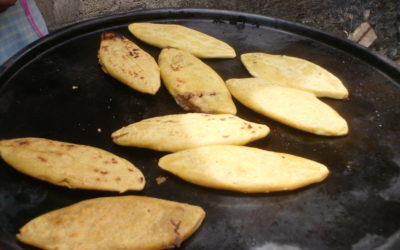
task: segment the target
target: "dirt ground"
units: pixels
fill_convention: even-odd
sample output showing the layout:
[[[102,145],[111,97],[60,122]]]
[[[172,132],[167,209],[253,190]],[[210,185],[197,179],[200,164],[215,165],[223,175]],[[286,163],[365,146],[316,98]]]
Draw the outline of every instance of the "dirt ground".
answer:
[[[389,58],[400,64],[400,5],[399,0],[283,0],[222,0],[218,1],[210,0],[166,0],[162,1],[156,0],[76,0],[72,1],[64,0],[35,0],[41,9],[50,31],[54,31],[61,27],[80,21],[97,17],[136,10],[156,8],[199,8],[233,10],[263,15],[300,23],[328,32],[342,38],[347,38],[362,22],[368,22],[378,37],[370,47],[371,50]]]

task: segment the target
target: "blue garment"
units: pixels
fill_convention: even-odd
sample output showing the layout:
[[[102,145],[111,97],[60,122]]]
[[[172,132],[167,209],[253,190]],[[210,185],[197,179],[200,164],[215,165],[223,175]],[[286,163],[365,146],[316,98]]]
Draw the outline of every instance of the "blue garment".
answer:
[[[35,0],[18,0],[16,4],[7,9],[6,11],[0,12],[0,66],[10,57],[29,44],[48,33],[47,27],[39,10],[34,1]]]

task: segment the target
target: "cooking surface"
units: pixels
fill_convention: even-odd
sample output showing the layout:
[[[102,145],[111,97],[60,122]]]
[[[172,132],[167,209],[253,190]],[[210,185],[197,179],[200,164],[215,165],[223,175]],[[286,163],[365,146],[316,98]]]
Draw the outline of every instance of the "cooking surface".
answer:
[[[131,161],[144,173],[147,182],[144,191],[124,193],[131,195],[143,195],[199,205],[207,212],[206,219],[198,231],[183,244],[183,249],[258,249],[276,247],[280,249],[367,249],[382,246],[387,249],[395,245],[394,238],[399,237],[400,221],[400,130],[399,126],[400,108],[399,71],[359,47],[302,26],[273,19],[239,13],[192,10],[185,11],[159,10],[103,18],[77,25],[54,34],[35,44],[0,70],[0,139],[33,136],[95,146],[107,150]],[[350,131],[348,136],[335,138],[318,136],[295,130],[252,112],[237,102],[238,116],[251,121],[267,124],[271,129],[270,136],[249,145],[264,149],[302,156],[325,164],[332,171],[324,182],[295,191],[266,194],[245,194],[215,190],[193,185],[177,178],[158,168],[157,161],[164,153],[144,149],[120,147],[112,143],[110,136],[116,129],[142,119],[165,114],[184,113],[163,86],[155,96],[138,93],[102,72],[97,59],[101,31],[114,31],[125,35],[156,58],[160,50],[138,41],[127,31],[127,25],[135,21],[152,21],[181,24],[208,34],[227,42],[236,49],[238,55],[248,52],[262,52],[295,56],[309,60],[327,69],[341,79],[350,92],[350,99],[346,101],[323,99],[348,121]],[[118,195],[114,193],[74,190],[56,186],[22,175],[0,159],[0,247],[7,249],[30,249],[14,238],[20,227],[39,214],[89,198]],[[223,79],[250,77],[238,58],[203,60],[220,74]],[[157,185],[156,179],[159,175],[168,177],[166,182]]]

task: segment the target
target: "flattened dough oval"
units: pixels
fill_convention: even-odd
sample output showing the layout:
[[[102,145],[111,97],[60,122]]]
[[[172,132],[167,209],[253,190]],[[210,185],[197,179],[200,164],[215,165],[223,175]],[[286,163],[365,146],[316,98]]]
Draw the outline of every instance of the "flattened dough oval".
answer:
[[[111,32],[104,32],[101,36],[100,48],[98,54],[99,62],[104,72],[109,74],[116,79],[135,90],[140,92],[154,95],[159,89],[161,84],[159,68],[154,58],[130,40],[121,35]]]
[[[121,196],[119,197],[109,197],[86,200],[42,215],[32,220],[22,227],[17,237],[20,241],[40,248],[64,250],[71,249],[94,249],[98,250],[107,249],[162,249],[179,247],[181,243],[196,231],[201,224],[205,216],[204,210],[200,207],[187,204],[147,197],[135,196]]]
[[[340,136],[348,134],[348,126],[346,121],[332,108],[317,98],[311,93],[296,89],[278,86],[264,79],[258,78],[246,78],[244,79],[231,79],[227,81],[227,85],[230,91],[235,98],[244,105],[257,112],[289,126],[308,132],[319,135],[328,136]]]
[[[164,84],[177,103],[186,111],[191,111],[207,113],[221,113],[236,114],[236,108],[231,96],[223,80],[214,70],[199,59],[187,52],[183,50],[172,48],[165,48],[160,53],[158,61],[160,67],[161,75]]]
[[[133,164],[126,160],[102,149],[89,146],[69,143],[39,138],[17,138],[19,139],[4,140],[0,141],[0,154],[4,161],[19,171],[23,173],[41,180],[49,182],[56,185],[84,189],[112,191],[124,192],[128,190],[143,190],[145,182],[143,174]]]
[[[277,191],[292,190],[325,180],[329,172],[327,168],[323,165],[314,161],[288,154],[272,152],[250,147],[243,146],[223,145],[216,146],[209,146],[190,149],[170,154],[163,157],[159,160],[159,166],[163,169],[168,171],[187,181],[199,185],[219,189],[229,190],[248,193],[261,193]]]
[[[340,80],[330,72],[318,65],[304,59],[283,55],[275,55],[263,53],[249,53],[241,55],[241,60],[249,72],[252,76],[266,79],[276,84],[281,86],[294,88],[310,92],[319,97],[328,97],[338,99],[346,99],[348,96],[348,91]]]
[[[180,25],[172,24],[141,23],[133,23],[128,26],[130,32],[139,39],[147,43],[159,48],[173,47],[185,50],[200,58],[234,58],[236,54],[234,49],[226,43],[222,41],[198,31]]]
[[[131,146],[147,148],[160,151],[168,151],[172,152],[201,146],[221,144],[243,145],[252,141],[265,137],[270,132],[269,128],[265,125],[246,121],[236,116],[227,114],[219,114],[215,115],[211,114],[191,113],[179,114],[155,117],[143,120],[132,124],[115,131],[112,135],[113,140],[116,144],[124,146]]]

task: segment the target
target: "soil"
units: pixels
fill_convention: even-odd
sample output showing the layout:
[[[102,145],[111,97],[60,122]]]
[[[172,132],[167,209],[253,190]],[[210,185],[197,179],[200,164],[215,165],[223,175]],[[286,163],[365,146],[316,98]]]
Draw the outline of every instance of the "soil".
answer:
[[[208,0],[167,0],[163,1],[153,0],[120,0],[108,1],[86,0],[75,1],[59,0],[35,0],[42,12],[50,31],[54,31],[61,27],[84,20],[102,16],[144,9],[159,8],[199,8],[231,10],[264,15],[304,24],[346,39],[362,22],[368,22],[377,34],[377,38],[369,49],[396,62],[400,61],[400,5],[398,0],[279,0],[224,0],[220,1]]]

